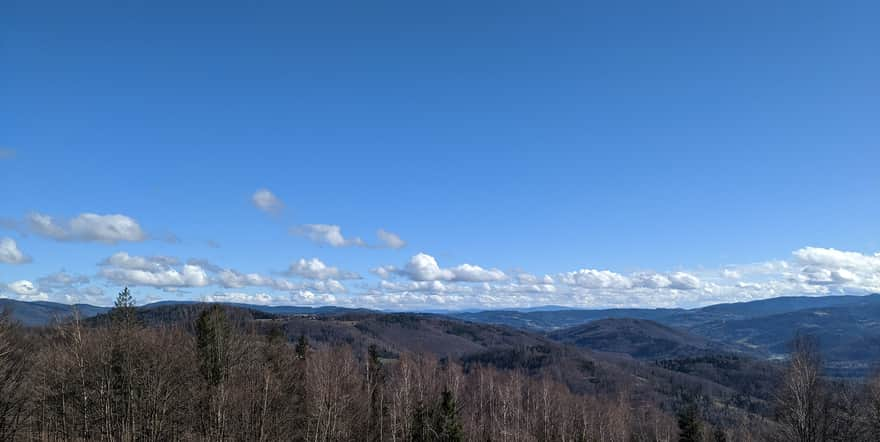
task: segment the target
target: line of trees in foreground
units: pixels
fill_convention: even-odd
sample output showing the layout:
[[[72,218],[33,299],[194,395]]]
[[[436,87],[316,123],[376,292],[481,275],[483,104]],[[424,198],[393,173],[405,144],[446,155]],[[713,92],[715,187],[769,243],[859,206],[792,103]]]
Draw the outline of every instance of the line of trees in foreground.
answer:
[[[724,428],[707,424],[695,404],[683,406],[673,416],[652,404],[636,403],[624,395],[577,395],[548,376],[531,377],[519,371],[480,366],[467,368],[429,355],[403,354],[394,361],[383,360],[374,346],[361,356],[344,346],[313,349],[304,338],[291,344],[279,329],[267,334],[242,333],[220,305],[204,309],[192,327],[139,325],[131,297],[127,289],[121,293],[107,323],[97,326],[76,319],[50,328],[25,329],[0,316],[0,440],[33,440],[182,441],[187,440],[300,441],[709,441],[777,439],[795,441],[880,440],[880,383],[874,381],[858,387],[830,383],[821,378],[818,353],[808,339],[799,339],[777,397],[776,418],[761,425]]]

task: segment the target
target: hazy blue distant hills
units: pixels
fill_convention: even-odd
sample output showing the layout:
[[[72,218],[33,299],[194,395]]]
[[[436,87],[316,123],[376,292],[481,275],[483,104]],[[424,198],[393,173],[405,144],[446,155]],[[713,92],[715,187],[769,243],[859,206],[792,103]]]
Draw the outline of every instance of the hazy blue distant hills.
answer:
[[[544,332],[561,341],[604,351],[624,353],[643,358],[661,358],[692,353],[702,349],[691,339],[673,339],[669,331],[658,328],[659,324],[724,345],[723,351],[741,352],[766,358],[783,357],[788,351],[788,343],[799,333],[811,335],[817,339],[829,373],[842,376],[861,376],[877,368],[880,362],[880,294],[862,296],[785,297],[740,303],[721,304],[695,309],[622,309],[543,311],[538,312],[492,311],[454,314],[461,319]],[[622,318],[655,321],[657,326],[637,321],[614,322]],[[589,326],[598,321],[604,321],[595,326]]]
[[[107,307],[99,307],[86,304],[64,304],[45,301],[27,302],[4,298],[0,298],[0,311],[6,310],[10,310],[13,318],[25,325],[32,326],[46,325],[55,321],[65,321],[73,315],[74,310],[78,310],[81,317],[86,318],[98,315],[109,310]]]
[[[221,304],[230,306],[259,311],[276,315],[301,315],[316,314],[321,315],[360,312],[374,312],[373,310],[358,308],[349,308],[333,306],[321,306],[317,307],[305,306],[270,306],[240,303],[221,303]],[[161,306],[176,305],[197,304],[204,303],[201,301],[160,301],[142,306],[141,308],[148,309]]]
[[[876,368],[880,359],[880,297],[873,295],[862,297],[853,297],[846,302],[819,307],[749,318],[706,322],[690,328],[691,332],[712,339],[733,342],[764,352],[766,356],[774,357],[786,354],[789,350],[788,343],[798,333],[815,336],[826,364],[836,375],[863,374]]]
[[[0,311],[10,309],[12,318],[28,326],[37,326],[46,325],[56,321],[63,321],[72,317],[74,309],[78,310],[81,318],[90,318],[109,311],[110,307],[102,307],[85,304],[66,304],[43,301],[29,302],[0,298]],[[235,303],[222,303],[226,305],[277,315],[330,315],[346,313],[366,313],[372,311],[367,309],[356,309],[332,306],[311,307],[307,306],[269,306]],[[148,310],[171,306],[200,304],[200,301],[162,301],[141,306],[139,309]]]
[[[770,315],[806,309],[861,304],[880,301],[880,293],[866,296],[843,295],[816,297],[800,296],[780,297],[747,302],[718,304],[705,307],[698,309],[704,312],[729,315],[740,319],[744,318]]]
[[[450,313],[455,317],[470,321],[496,324],[541,331],[551,331],[574,326],[601,319],[618,318],[645,319],[680,327],[691,327],[713,321],[747,319],[813,308],[820,308],[880,302],[880,293],[866,296],[848,296],[844,295],[816,297],[797,296],[773,298],[748,302],[720,304],[694,309],[577,309],[526,311],[516,310],[493,310],[474,312]]]
[[[614,318],[626,318],[645,319],[657,321],[687,311],[682,309],[606,309],[596,310],[574,309],[564,310],[545,310],[529,311],[507,310],[491,310],[487,311],[454,313],[450,315],[464,320],[508,326],[539,331],[551,331],[583,324],[595,320]]]

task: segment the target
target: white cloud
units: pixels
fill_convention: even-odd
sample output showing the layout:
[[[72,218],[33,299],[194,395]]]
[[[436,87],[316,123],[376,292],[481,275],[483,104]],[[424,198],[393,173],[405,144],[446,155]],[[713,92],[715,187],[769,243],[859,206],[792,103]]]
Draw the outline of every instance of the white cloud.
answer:
[[[28,225],[33,232],[39,235],[49,237],[55,239],[62,240],[67,238],[69,234],[66,229],[56,224],[53,218],[47,215],[36,213],[30,213],[27,218]]]
[[[317,258],[306,259],[302,258],[291,264],[287,272],[289,276],[298,276],[303,278],[324,280],[327,279],[360,279],[360,276],[355,273],[342,271],[339,268],[327,265]]]
[[[468,264],[461,264],[450,269],[454,275],[453,281],[483,282],[488,281],[499,281],[507,278],[506,274],[502,271],[498,269],[485,269],[479,266]]]
[[[252,196],[252,204],[260,210],[272,214],[278,214],[284,207],[283,202],[267,189],[263,188],[256,191]]]
[[[385,230],[380,228],[377,232],[377,236],[379,240],[383,247],[394,249],[398,249],[402,248],[406,246],[406,241],[402,240],[399,235]]]
[[[835,291],[880,292],[880,253],[868,255],[857,252],[843,251],[831,248],[806,247],[793,252],[795,271],[787,273],[791,280],[807,285],[818,287],[821,292]]]
[[[227,298],[238,296],[245,302],[284,304],[333,304],[405,309],[441,307],[446,308],[496,308],[558,305],[596,308],[613,307],[693,307],[712,303],[745,301],[777,296],[880,292],[880,254],[873,254],[809,247],[794,251],[790,260],[740,265],[727,265],[712,269],[687,269],[668,272],[645,271],[619,273],[612,270],[584,269],[543,276],[517,271],[508,275],[500,270],[466,263],[444,268],[433,256],[423,253],[414,254],[403,266],[380,266],[369,270],[382,279],[374,284],[362,281],[352,284],[353,294],[340,279],[360,279],[359,275],[329,265],[317,258],[304,258],[293,262],[285,273],[290,279],[271,273],[249,273],[221,267],[202,260],[181,261],[169,256],[136,256],[123,252],[115,253],[100,263],[99,276],[113,283],[172,290],[214,286],[228,289]],[[23,299],[75,300],[80,299],[104,299],[101,292],[90,294],[89,278],[61,271],[38,279],[34,283],[24,280],[0,287]]]
[[[161,288],[203,287],[209,285],[211,281],[205,269],[198,265],[188,264],[178,267],[178,261],[173,258],[158,256],[150,257],[132,256],[125,252],[118,252],[101,263],[102,267],[100,275],[115,283],[134,286],[148,286]]]
[[[290,298],[286,296],[282,297],[266,293],[224,292],[218,292],[213,294],[209,294],[202,297],[202,302],[227,303],[238,303],[260,305],[272,305],[287,302]]]
[[[24,301],[43,301],[48,300],[48,294],[39,290],[31,281],[25,280],[18,280],[7,285],[7,288],[12,292],[17,295],[17,299]]]
[[[672,283],[669,277],[659,273],[651,272],[643,272],[632,275],[633,283],[635,287],[640,287],[656,289],[669,287]]]
[[[304,224],[291,229],[292,234],[303,236],[316,243],[329,245],[333,247],[338,247],[355,246],[362,247],[366,245],[363,240],[358,237],[349,238],[345,238],[341,231],[341,227],[337,225],[321,224]]]
[[[880,253],[872,255],[866,255],[856,252],[852,252],[842,251],[831,248],[806,247],[793,252],[793,254],[799,264],[827,268],[843,268],[856,270],[862,272],[880,272]]]
[[[64,271],[60,271],[38,278],[35,283],[28,280],[20,280],[5,286],[0,283],[0,287],[5,287],[17,295],[19,299],[27,301],[48,300],[69,303],[87,303],[99,305],[109,305],[109,299],[105,298],[102,288],[91,286],[83,286],[91,280],[86,276],[71,274]]]
[[[388,279],[395,275],[398,270],[396,266],[390,265],[386,265],[377,267],[371,269],[370,272],[378,276],[383,279]]]
[[[630,279],[622,275],[608,270],[581,269],[579,270],[565,273],[560,275],[560,280],[565,284],[579,287],[596,289],[605,288],[626,289],[632,286]]]
[[[88,277],[84,275],[73,275],[64,271],[61,271],[42,277],[37,280],[38,285],[42,288],[64,289],[87,283],[90,281]]]
[[[147,236],[136,221],[128,216],[117,214],[102,215],[90,213],[83,213],[66,222],[57,220],[48,215],[37,213],[32,213],[27,216],[27,224],[32,232],[39,235],[61,241],[72,241],[99,242],[113,244],[123,241],[137,242],[145,240]]]
[[[734,280],[742,278],[742,274],[738,271],[733,269],[723,269],[721,273],[721,276],[728,279],[734,279]]]
[[[151,271],[161,271],[178,264],[179,262],[176,258],[163,256],[153,256],[149,257],[137,256],[132,256],[125,252],[117,252],[101,263],[102,265],[119,267],[125,269]]]
[[[12,159],[16,156],[16,152],[14,149],[6,148],[0,148],[0,160]]]
[[[669,287],[674,289],[685,290],[692,290],[700,287],[700,279],[691,274],[683,272],[675,272],[668,276],[670,283]]]
[[[301,289],[305,289],[325,293],[346,293],[348,290],[346,286],[337,280],[330,279],[326,280],[310,281],[301,284]]]
[[[30,262],[31,258],[23,253],[18,247],[17,243],[11,238],[4,238],[0,238],[0,263],[13,264],[21,264]]]
[[[196,266],[185,265],[182,271],[174,269],[169,269],[162,271],[152,271],[138,270],[114,268],[102,269],[101,275],[111,281],[121,284],[135,286],[150,286],[159,288],[186,287],[200,287],[208,285],[209,281],[207,275],[204,270]]]
[[[447,280],[451,280],[455,278],[454,273],[448,269],[441,269],[435,258],[424,253],[419,253],[412,257],[406,265],[404,269],[399,272],[413,280],[418,281]]]
[[[257,273],[251,273],[245,274],[229,269],[222,269],[217,275],[217,279],[222,286],[228,288],[240,288],[248,286],[272,286],[274,283],[274,279]]]
[[[309,290],[302,290],[292,294],[291,298],[293,302],[298,304],[319,305],[331,305],[337,303],[337,298],[333,294],[325,293],[315,293]]]
[[[379,249],[384,248],[399,249],[405,247],[407,243],[396,234],[392,232],[381,229],[376,231],[378,242],[369,244],[359,237],[347,237],[343,234],[340,226],[332,224],[304,224],[290,228],[290,233],[296,235],[305,237],[315,243],[327,245],[334,247],[357,247],[374,248]]]
[[[332,293],[347,293],[347,286],[334,279],[313,280],[298,282],[294,282],[281,278],[275,278],[267,275],[256,273],[244,273],[231,269],[223,269],[211,264],[205,263],[208,269],[216,274],[211,283],[227,288],[263,287],[279,291],[292,292],[307,290]],[[353,279],[360,277],[350,273],[337,271],[337,276]],[[200,262],[191,260],[190,262]]]
[[[403,269],[396,270],[396,273],[415,281],[451,281],[468,282],[499,281],[507,278],[506,274],[500,270],[496,269],[485,269],[479,266],[468,264],[463,264],[450,268],[440,268],[436,260],[433,256],[423,253],[419,253],[412,257]],[[380,268],[375,270],[381,273],[388,269]]]
[[[540,284],[545,285],[554,284],[554,279],[549,275],[545,275],[540,278],[535,275],[528,273],[520,273],[516,275],[517,281],[520,284],[528,285],[531,284]]]
[[[111,300],[105,294],[103,289],[93,286],[71,289],[60,290],[60,295],[52,295],[56,298],[60,298],[64,302],[72,304],[77,303],[85,303],[95,305],[111,305]]]
[[[255,293],[239,292],[217,292],[213,294],[205,295],[201,298],[203,302],[232,303],[239,303],[261,305],[328,305],[337,304],[339,301],[336,296],[330,293],[318,293],[308,290],[299,290],[291,293],[277,294],[262,292]]]

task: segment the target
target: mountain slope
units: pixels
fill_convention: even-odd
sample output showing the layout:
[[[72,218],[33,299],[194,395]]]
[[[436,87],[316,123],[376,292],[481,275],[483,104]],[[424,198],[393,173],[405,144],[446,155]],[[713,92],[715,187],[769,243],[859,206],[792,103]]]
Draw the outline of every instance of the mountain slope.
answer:
[[[566,309],[567,310],[544,311],[527,311],[501,310],[457,313],[449,315],[461,319],[476,322],[508,326],[518,328],[539,331],[548,331],[557,330],[579,325],[596,320],[614,318],[627,318],[644,319],[659,321],[667,317],[686,312],[682,309],[602,309],[598,310]]]
[[[690,356],[731,350],[726,346],[682,330],[672,328],[650,320],[625,318],[623,319],[604,319],[550,333],[548,337],[558,342],[598,351],[626,354],[638,359],[663,359]]]

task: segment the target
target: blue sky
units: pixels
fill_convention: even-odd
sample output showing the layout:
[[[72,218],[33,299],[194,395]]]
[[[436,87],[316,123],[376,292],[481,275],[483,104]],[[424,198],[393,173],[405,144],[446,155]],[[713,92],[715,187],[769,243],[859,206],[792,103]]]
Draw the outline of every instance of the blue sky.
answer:
[[[159,299],[238,300],[279,304],[334,304],[389,308],[458,308],[553,304],[591,306],[688,306],[789,294],[880,292],[880,146],[880,28],[880,7],[872,3],[748,2],[737,4],[631,2],[615,5],[581,2],[320,2],[267,2],[250,6],[219,2],[13,2],[0,17],[0,297],[107,303],[121,285],[130,284],[141,302]],[[266,188],[284,207],[261,211],[253,195]],[[385,244],[375,236],[378,229],[392,233],[404,243]]]

